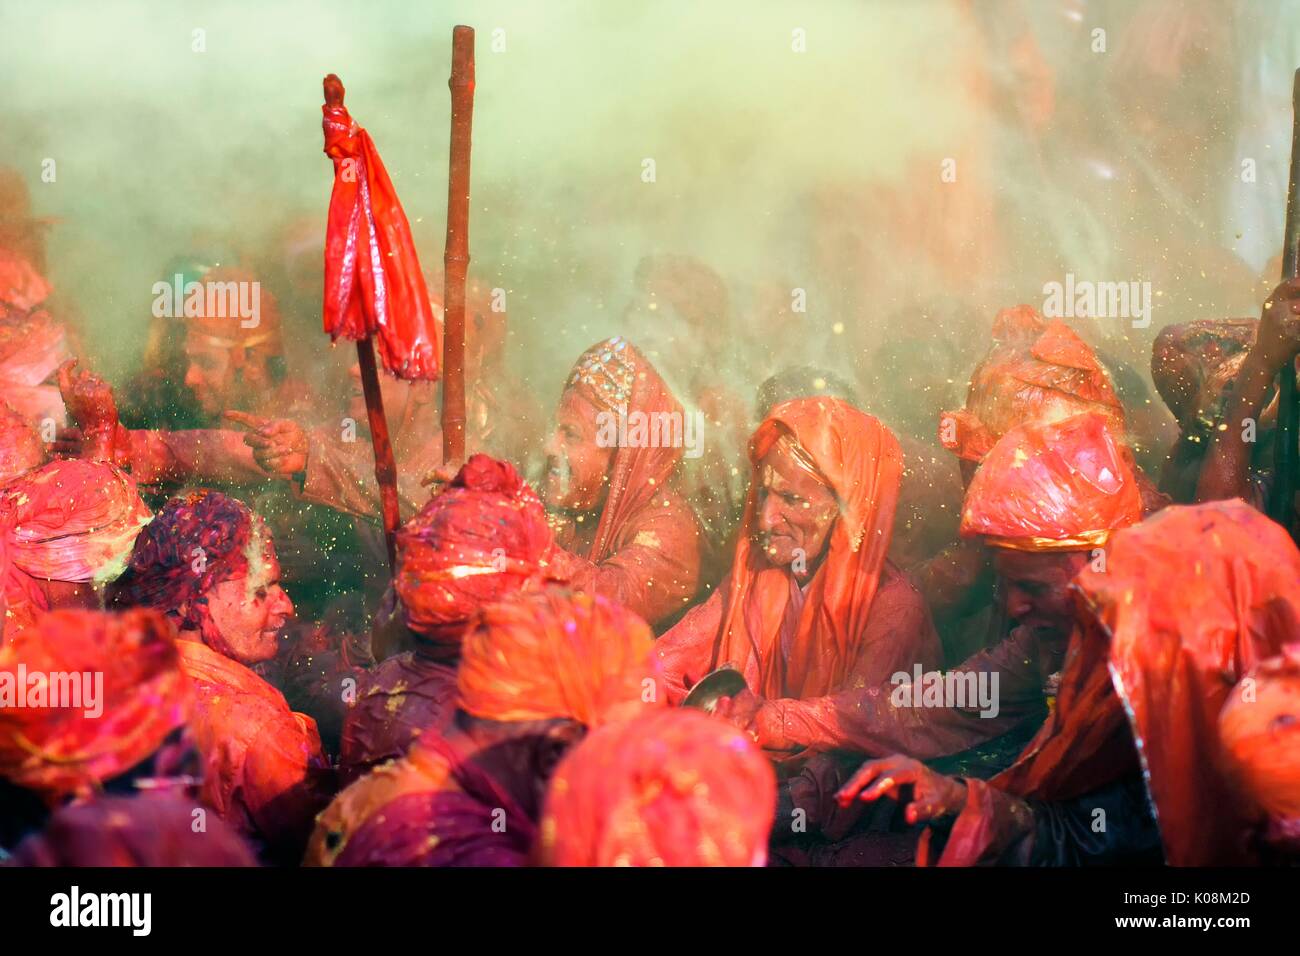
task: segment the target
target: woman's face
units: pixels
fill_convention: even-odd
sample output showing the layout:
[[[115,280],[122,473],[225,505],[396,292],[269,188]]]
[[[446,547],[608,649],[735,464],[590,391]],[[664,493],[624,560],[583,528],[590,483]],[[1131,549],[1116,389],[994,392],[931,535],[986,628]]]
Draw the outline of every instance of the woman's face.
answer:
[[[598,440],[598,410],[574,388],[568,388],[563,394],[556,416],[556,427],[546,445],[547,469],[543,498],[549,507],[573,511],[592,511],[602,503],[607,492],[607,482],[615,448],[601,446]]]
[[[210,620],[217,640],[222,646],[213,648],[242,663],[249,664],[272,659],[278,650],[278,631],[295,615],[292,603],[280,585],[280,567],[272,545],[268,541],[259,560],[250,562],[247,573],[218,583],[206,595]]]

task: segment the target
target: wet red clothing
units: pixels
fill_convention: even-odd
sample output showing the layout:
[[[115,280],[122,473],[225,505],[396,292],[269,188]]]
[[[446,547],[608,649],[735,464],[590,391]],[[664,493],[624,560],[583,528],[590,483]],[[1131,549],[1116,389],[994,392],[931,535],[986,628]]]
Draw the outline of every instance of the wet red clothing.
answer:
[[[195,686],[196,702],[190,725],[205,765],[202,800],[237,830],[276,849],[302,847],[317,812],[328,798],[328,770],[314,720],[290,710],[282,694],[246,667],[195,641],[178,641],[183,669]]]
[[[1182,866],[1252,863],[1255,849],[1244,837],[1253,828],[1252,806],[1236,792],[1219,764],[1218,717],[1238,680],[1293,638],[1300,627],[1300,553],[1283,530],[1239,500],[1172,508],[1115,536],[1105,573],[1087,569],[1075,580],[1083,598],[1080,628],[1072,639],[1055,711],[1015,764],[988,783],[968,782],[968,800],[943,851],[939,865],[969,865],[1024,854],[1024,844],[1033,831],[1032,811],[1026,801],[1067,801],[1112,784],[1138,771],[1139,759],[1159,825],[1166,862]]]

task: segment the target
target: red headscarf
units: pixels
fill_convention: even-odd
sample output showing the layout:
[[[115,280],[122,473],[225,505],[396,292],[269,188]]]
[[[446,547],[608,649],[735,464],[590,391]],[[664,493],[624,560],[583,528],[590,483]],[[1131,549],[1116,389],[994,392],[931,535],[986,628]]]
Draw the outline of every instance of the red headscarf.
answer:
[[[683,408],[649,361],[629,342],[620,335],[592,346],[579,358],[570,375],[566,389],[574,389],[599,410],[616,413],[624,409],[630,418],[636,412],[647,416],[674,415],[685,425]],[[598,564],[611,556],[617,547],[619,535],[633,516],[664,490],[683,455],[682,446],[651,447],[647,441],[631,446],[622,444],[616,449],[608,478],[608,493],[587,559]]]
[[[407,221],[393,186],[369,133],[357,125],[341,102],[338,106],[322,105],[325,152],[334,163],[335,176],[329,211],[325,256],[324,330],[335,340],[342,337],[358,341],[375,334],[384,366],[401,379],[437,379],[443,345]]]
[[[902,454],[896,438],[881,422],[837,398],[792,399],[774,406],[750,440],[749,454],[753,475],[734,555],[730,583],[713,652],[712,668],[729,662],[748,676],[754,692],[768,698],[823,696],[839,689],[863,652],[862,641],[890,544],[903,464]],[[809,584],[794,643],[788,657],[779,648],[780,625],[789,596],[790,576],[787,569],[769,565],[750,541],[758,522],[759,463],[782,437],[791,440],[806,453],[838,499],[840,512],[830,535],[829,551]],[[749,633],[746,610],[753,604],[760,610],[763,633]]]
[[[550,589],[517,595],[482,610],[464,638],[458,676],[459,708],[476,717],[505,722],[569,718],[591,728],[610,719],[639,712],[642,706],[666,703],[656,660],[652,654],[653,636],[647,624],[635,614],[599,596]]]
[[[91,788],[130,769],[153,753],[172,731],[184,724],[190,704],[189,686],[181,670],[173,628],[159,612],[139,610],[116,614],[68,609],[43,615],[31,626],[9,635],[0,650],[0,775],[52,799]],[[34,698],[39,686],[43,700]]]
[[[433,498],[397,533],[398,567],[393,584],[404,608],[408,627],[436,647],[444,644],[453,655],[459,650],[461,632],[476,609],[541,580],[552,550],[553,538],[541,501],[510,464],[478,454],[471,456],[448,487]]]
[[[1142,501],[1136,478],[1125,454],[1108,429],[1107,419],[1098,413],[1086,413],[1053,423],[1031,422],[1011,428],[988,453],[967,489],[960,530],[962,536],[984,536],[992,545],[1026,551],[1088,550],[1104,545],[1113,531],[1142,520]]]
[[[551,779],[540,829],[542,860],[553,866],[763,866],[776,804],[775,775],[771,764],[745,732],[695,709],[673,709],[648,713],[633,720],[614,723],[596,730],[565,756]]]
[[[181,667],[194,683],[196,700],[190,726],[205,766],[202,800],[240,831],[272,842],[303,845],[314,817],[325,803],[324,784],[328,766],[314,719],[291,710],[281,693],[245,666],[196,641],[179,640]]]
[[[101,583],[120,574],[138,532],[150,519],[150,513],[140,497],[132,477],[109,463],[78,460],[55,460],[12,481],[0,493],[0,530],[6,539],[8,563],[4,586],[11,614],[8,624],[29,620],[33,612],[46,609],[46,599],[36,586],[36,580]]]
[[[1235,688],[1219,716],[1218,727],[1225,772],[1236,789],[1266,816],[1288,820],[1300,820],[1300,644],[1291,644],[1280,657],[1265,661],[1258,670]]]
[[[1043,800],[1071,799],[1103,786],[1134,770],[1140,757],[1168,862],[1173,865],[1221,865],[1250,862],[1242,838],[1251,808],[1243,805],[1219,769],[1218,718],[1235,682],[1300,632],[1300,553],[1283,529],[1239,500],[1185,507],[1171,507],[1114,537],[1104,571],[1087,568],[1076,579],[1083,623],[1068,652],[1055,711],[1011,768],[991,780],[991,785],[1021,797]],[[971,786],[969,803],[953,830],[941,862],[958,866],[978,859],[993,827],[977,786]]]
[[[1009,429],[1028,421],[1052,422],[1091,410],[1106,416],[1115,436],[1124,435],[1124,411],[1107,374],[1090,347],[1060,319],[1047,322],[1030,306],[1022,305],[999,312],[993,327],[993,348],[972,374],[965,408],[940,415],[939,440],[962,459],[978,462]]]

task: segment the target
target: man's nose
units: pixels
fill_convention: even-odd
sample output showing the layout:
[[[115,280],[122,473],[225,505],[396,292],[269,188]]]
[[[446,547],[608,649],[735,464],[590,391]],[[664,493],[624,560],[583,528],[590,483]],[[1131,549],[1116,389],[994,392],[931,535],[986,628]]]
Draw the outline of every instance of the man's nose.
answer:
[[[275,589],[273,612],[280,615],[287,620],[293,618],[295,614],[295,609],[291,600],[282,587],[277,586]]]
[[[774,496],[768,496],[763,502],[759,516],[761,530],[765,531],[772,530],[781,525],[783,519],[783,515],[779,500]]]
[[[183,384],[190,388],[195,388],[203,384],[203,378],[196,365],[190,365],[187,369]]]
[[[1029,613],[1033,607],[1033,602],[1023,591],[1013,588],[1008,592],[1006,608],[1008,616],[1014,619],[1018,619]]]
[[[543,452],[547,457],[558,456],[560,453],[560,445],[558,431],[552,431],[548,436],[543,445]]]

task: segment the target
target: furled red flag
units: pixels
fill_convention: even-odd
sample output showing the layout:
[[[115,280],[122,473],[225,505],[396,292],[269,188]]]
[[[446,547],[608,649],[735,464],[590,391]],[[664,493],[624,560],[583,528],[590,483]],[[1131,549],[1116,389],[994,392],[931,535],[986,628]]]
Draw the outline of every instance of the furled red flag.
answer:
[[[343,85],[332,75],[327,78],[327,102],[322,106],[325,152],[334,162],[335,178],[329,210],[325,262],[324,330],[335,340],[341,337],[356,341],[375,335],[384,366],[400,378],[436,380],[440,374],[441,336],[419,264],[409,226],[395,190],[369,134],[354,121],[343,103]]]

